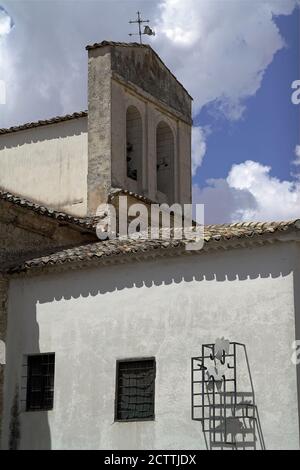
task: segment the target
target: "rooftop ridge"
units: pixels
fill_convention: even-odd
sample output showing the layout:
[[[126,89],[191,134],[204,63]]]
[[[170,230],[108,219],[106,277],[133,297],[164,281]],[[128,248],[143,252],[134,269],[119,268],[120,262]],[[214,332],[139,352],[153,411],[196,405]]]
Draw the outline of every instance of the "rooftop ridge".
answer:
[[[0,188],[0,201],[3,200],[19,206],[27,208],[44,215],[61,220],[68,220],[79,224],[90,225],[90,227],[94,227],[98,219],[97,217],[77,217],[55,209],[50,208],[40,203],[38,203]],[[284,221],[266,221],[262,222],[258,221],[251,221],[216,224],[210,224],[204,225],[206,231],[218,231],[222,232],[231,229],[235,229],[237,231],[242,228],[244,233],[246,228],[250,232],[252,228],[259,232],[271,232],[275,230],[287,230],[290,226],[300,230],[300,217],[296,219]],[[146,203],[154,203],[146,197],[121,188],[112,188],[110,195],[110,201],[122,194],[134,197]]]
[[[33,122],[25,123],[17,126],[13,126],[8,128],[0,128],[0,135],[12,133],[29,129],[44,126],[58,123],[71,120],[78,119],[88,116],[88,111],[82,111],[80,112],[75,112],[71,114],[61,115],[63,116],[57,116],[44,120],[40,120]]]
[[[107,41],[105,40],[101,42],[85,46],[87,51],[99,48],[108,46],[127,47],[131,47],[142,48],[150,50],[167,70],[171,75],[187,94],[193,101],[193,98],[188,91],[182,84],[169,68],[164,62],[159,55],[152,47],[151,45],[147,44],[141,44],[136,42],[126,43],[128,42],[123,42]]]
[[[48,256],[43,256],[33,259],[28,260],[10,269],[7,273],[9,275],[20,274],[45,268],[61,268],[65,269],[69,266],[74,266],[85,267],[89,265],[103,261],[114,262],[121,257],[131,257],[136,258],[150,255],[151,259],[152,257],[184,252],[188,254],[192,254],[196,251],[185,251],[186,244],[191,242],[185,239],[160,239],[156,240],[142,239],[117,239],[99,241],[67,249],[61,250]],[[242,248],[254,244],[262,245],[264,243],[271,243],[277,240],[274,236],[274,232],[279,232],[300,231],[300,219],[284,223],[277,223],[278,226],[276,230],[254,231],[247,231],[244,233],[233,233],[225,235],[221,233],[210,233],[206,231],[210,226],[205,226],[204,247],[204,251],[207,251],[221,248],[228,249],[235,246]],[[228,224],[228,227],[232,227],[236,224]]]
[[[131,255],[137,257],[149,253],[151,257],[162,252],[166,254],[175,251],[184,249],[188,239],[178,239],[172,238],[153,240],[147,238],[127,239],[120,238],[104,240],[60,250],[49,255],[43,256],[28,260],[10,270],[7,274],[15,274],[29,271],[36,268],[51,266],[71,265],[79,263],[89,263],[105,259]],[[204,225],[204,251],[220,248],[228,249],[233,246],[245,247],[252,243],[260,244],[281,240],[281,235],[297,232],[296,240],[300,239],[299,235],[300,229],[300,218],[295,220],[272,222],[244,222],[208,225]],[[0,199],[21,206],[45,216],[81,227],[95,232],[99,218],[95,217],[80,218],[71,216],[62,212],[56,211],[11,194],[0,190]]]
[[[11,203],[15,205],[32,211],[40,215],[63,222],[83,228],[91,230],[94,230],[96,223],[96,217],[78,217],[70,215],[64,212],[49,208],[43,205],[29,200],[20,196],[15,195],[9,192],[0,189],[0,202],[3,201]]]

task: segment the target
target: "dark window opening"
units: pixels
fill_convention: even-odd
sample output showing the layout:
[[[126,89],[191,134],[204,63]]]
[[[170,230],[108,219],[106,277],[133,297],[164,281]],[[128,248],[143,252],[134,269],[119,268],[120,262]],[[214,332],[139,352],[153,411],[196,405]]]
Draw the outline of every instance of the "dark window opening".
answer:
[[[137,181],[137,170],[135,167],[134,169],[135,163],[133,160],[133,145],[129,142],[127,142],[127,176],[132,179],[136,181]]]
[[[160,122],[157,128],[156,142],[157,148],[157,160],[156,164],[157,176],[157,190],[161,193],[165,194],[169,203],[173,203],[174,199],[174,154],[175,150],[174,141],[174,136],[172,131],[169,125],[164,122]]]
[[[129,106],[126,116],[126,151],[127,173],[127,177],[135,181],[141,178],[142,162],[142,142],[143,138],[142,133],[142,119],[140,114],[138,110],[133,106]]]
[[[137,421],[140,420],[154,420],[155,379],[155,359],[146,359],[144,360],[117,361],[117,379],[116,402],[116,420],[120,421],[127,420]]]
[[[26,411],[50,410],[53,409],[54,389],[55,354],[51,353],[52,354],[43,354],[28,356],[27,361],[27,388]]]

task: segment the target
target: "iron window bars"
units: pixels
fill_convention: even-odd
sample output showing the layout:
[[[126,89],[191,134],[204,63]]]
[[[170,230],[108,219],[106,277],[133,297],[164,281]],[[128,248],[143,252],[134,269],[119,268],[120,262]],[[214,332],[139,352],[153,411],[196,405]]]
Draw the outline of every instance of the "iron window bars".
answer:
[[[154,358],[143,359],[123,360],[117,361],[116,380],[116,390],[115,421],[127,421],[154,420],[155,383],[156,367]]]
[[[55,361],[55,353],[50,353],[46,354],[31,355],[27,357],[27,386],[26,407],[26,411],[36,411],[49,410],[53,409],[54,393],[54,383]]]

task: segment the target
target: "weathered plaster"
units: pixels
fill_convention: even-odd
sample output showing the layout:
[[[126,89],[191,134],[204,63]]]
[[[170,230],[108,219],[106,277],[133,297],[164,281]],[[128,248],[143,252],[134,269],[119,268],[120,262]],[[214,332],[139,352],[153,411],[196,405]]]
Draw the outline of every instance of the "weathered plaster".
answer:
[[[5,201],[0,201],[0,272],[11,266],[22,263],[22,261],[36,257],[52,253],[60,249],[82,244],[89,241],[94,241],[97,237],[93,234],[76,229],[68,225],[61,225],[57,220],[53,220],[37,214],[33,211],[28,210]],[[8,288],[8,280],[0,274],[0,351],[1,355],[0,368],[0,435],[1,433],[2,406],[3,390],[3,381],[5,365],[6,347],[6,335]]]
[[[20,195],[30,200],[41,203],[48,207],[61,210],[77,216],[85,216],[87,211],[87,168],[88,164],[87,135],[87,117],[82,118],[16,132],[0,135],[0,163],[1,167],[0,178],[0,188],[14,194]]]
[[[191,98],[188,94],[158,57],[151,49],[144,48],[117,46],[111,47],[112,66],[112,70],[117,73],[128,82],[136,85],[140,88],[167,105],[181,113],[189,120],[191,116]]]
[[[33,211],[28,210],[5,201],[0,201],[0,272],[9,266],[20,263],[24,260],[52,252],[60,248],[73,246],[82,244],[86,242],[96,240],[96,235],[76,229],[69,225],[62,225],[59,221],[42,216],[37,214]]]
[[[23,355],[38,352],[56,352],[55,394],[54,409],[48,413],[20,413],[21,431],[20,448],[91,449],[205,449],[200,423],[191,421],[190,408],[190,358],[199,354],[202,343],[213,342],[217,337],[224,336],[246,344],[264,437],[268,449],[299,449],[297,385],[296,368],[291,360],[291,344],[295,337],[295,308],[294,285],[295,252],[293,242],[225,251],[205,253],[200,256],[188,256],[97,268],[12,280],[10,289],[7,360],[9,367],[5,380],[5,409],[3,447],[7,446],[11,407],[15,388],[21,374]],[[157,366],[155,416],[154,422],[114,423],[115,371],[116,360],[121,358],[156,357]]]
[[[99,204],[107,202],[111,184],[111,124],[111,56],[105,48],[100,50],[90,51],[88,62],[88,106],[89,110],[88,121],[88,176],[87,180],[88,190],[88,215],[95,215]]]
[[[90,215],[95,215],[99,203],[106,203],[110,187],[120,187],[144,195],[157,202],[182,203],[191,203],[191,98],[168,70],[159,60],[154,53],[146,48],[109,46],[89,50],[89,142],[88,187],[88,210]],[[162,120],[172,128],[174,136],[174,188],[172,200],[167,201],[158,193],[156,175],[157,170],[156,133],[157,126]],[[142,131],[141,178],[137,181],[127,178],[126,163],[126,112],[129,106],[137,107],[142,119]]]

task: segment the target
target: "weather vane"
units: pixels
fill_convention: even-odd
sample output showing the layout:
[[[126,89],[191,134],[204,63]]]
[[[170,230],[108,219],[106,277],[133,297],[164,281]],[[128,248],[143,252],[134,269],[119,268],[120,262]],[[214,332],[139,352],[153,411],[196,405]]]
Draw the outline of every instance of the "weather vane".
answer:
[[[138,24],[139,30],[139,32],[137,33],[129,33],[129,36],[133,36],[138,35],[140,38],[140,44],[142,44],[142,35],[155,36],[155,33],[147,24],[144,28],[144,32],[142,32],[142,25],[143,23],[147,23],[151,22],[148,20],[142,20],[141,15],[141,14],[138,10],[137,15],[137,20],[130,20],[129,23],[132,24]]]

